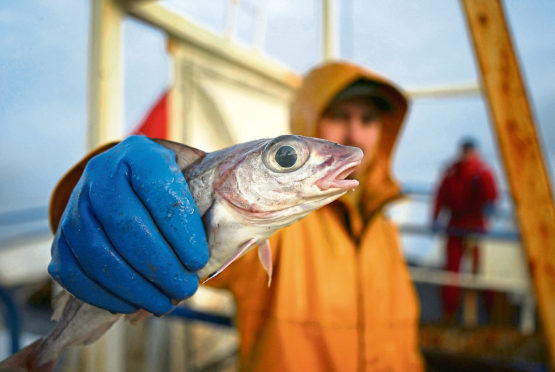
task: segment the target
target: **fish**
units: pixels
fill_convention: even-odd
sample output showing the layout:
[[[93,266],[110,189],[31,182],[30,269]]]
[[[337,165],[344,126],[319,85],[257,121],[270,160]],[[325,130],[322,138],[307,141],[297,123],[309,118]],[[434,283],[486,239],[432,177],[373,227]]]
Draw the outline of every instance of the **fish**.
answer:
[[[361,163],[363,152],[359,148],[341,145],[321,139],[294,135],[284,135],[273,138],[250,141],[209,153],[180,143],[159,139],[151,139],[176,153],[176,163],[182,171],[204,225],[210,254],[207,264],[197,272],[199,280],[207,281],[219,274],[235,261],[251,249],[257,246],[259,259],[268,276],[268,287],[272,283],[272,256],[268,239],[274,232],[303,218],[313,211],[333,201],[357,187],[359,181],[347,178]],[[64,291],[53,301],[54,312],[51,319],[58,321],[50,333],[0,363],[0,371],[52,371],[61,355],[68,347],[93,343],[124,315],[107,311],[84,302]],[[124,316],[132,322],[139,322],[153,315],[144,310]]]

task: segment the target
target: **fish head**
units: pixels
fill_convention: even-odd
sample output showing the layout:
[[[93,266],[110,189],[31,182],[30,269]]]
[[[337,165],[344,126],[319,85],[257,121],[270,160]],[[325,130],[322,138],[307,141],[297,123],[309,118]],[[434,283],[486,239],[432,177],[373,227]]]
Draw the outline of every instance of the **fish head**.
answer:
[[[234,161],[228,162],[226,167],[220,170],[220,180],[214,191],[243,216],[252,221],[263,220],[266,225],[273,223],[282,226],[289,224],[305,216],[312,211],[338,198],[358,185],[358,180],[346,179],[361,163],[363,152],[359,148],[341,145],[321,139],[294,135],[285,135],[262,141],[256,141],[237,150],[240,154],[233,157]]]

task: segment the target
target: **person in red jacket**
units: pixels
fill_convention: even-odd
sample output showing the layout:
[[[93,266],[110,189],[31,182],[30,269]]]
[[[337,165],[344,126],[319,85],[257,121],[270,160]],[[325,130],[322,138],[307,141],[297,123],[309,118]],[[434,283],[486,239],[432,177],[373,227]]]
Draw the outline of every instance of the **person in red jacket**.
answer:
[[[435,196],[433,215],[433,225],[436,230],[445,224],[440,222],[440,216],[448,213],[446,253],[446,263],[445,270],[459,273],[461,261],[465,250],[472,254],[472,271],[477,271],[479,256],[478,241],[467,234],[482,233],[487,230],[487,221],[492,212],[494,203],[497,197],[497,192],[495,180],[493,173],[480,157],[477,151],[475,141],[469,138],[462,141],[459,158],[447,168],[443,175]],[[460,288],[446,285],[442,290],[444,318],[452,321],[456,315],[460,300]]]

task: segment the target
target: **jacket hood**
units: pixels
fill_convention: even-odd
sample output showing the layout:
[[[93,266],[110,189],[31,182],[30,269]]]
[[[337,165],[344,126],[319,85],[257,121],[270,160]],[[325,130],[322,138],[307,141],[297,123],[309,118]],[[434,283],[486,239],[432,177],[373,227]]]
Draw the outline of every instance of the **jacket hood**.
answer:
[[[400,195],[400,187],[391,174],[391,160],[395,144],[401,129],[408,105],[407,99],[400,89],[383,77],[369,70],[347,62],[330,62],[313,69],[305,78],[293,102],[291,110],[291,133],[308,136],[317,136],[318,130],[317,126],[323,113],[332,101],[346,88],[361,81],[368,82],[376,88],[373,96],[384,101],[388,108],[381,116],[382,128],[381,135],[374,156],[369,165],[361,182],[362,193],[361,200],[362,212],[365,217],[371,215],[381,208],[384,204]]]

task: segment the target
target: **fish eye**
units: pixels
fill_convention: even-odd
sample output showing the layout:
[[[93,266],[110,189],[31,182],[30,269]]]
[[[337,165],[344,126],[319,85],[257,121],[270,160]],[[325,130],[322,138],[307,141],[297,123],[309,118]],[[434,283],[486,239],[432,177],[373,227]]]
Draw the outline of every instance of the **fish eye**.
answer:
[[[292,172],[302,167],[308,158],[309,154],[309,150],[307,145],[300,137],[291,135],[285,135],[276,138],[269,142],[264,149],[262,159],[266,167],[272,172],[283,173]]]
[[[286,145],[280,147],[275,154],[275,160],[281,167],[286,168],[290,168],[295,164],[297,159],[297,155],[295,149],[290,146]]]

